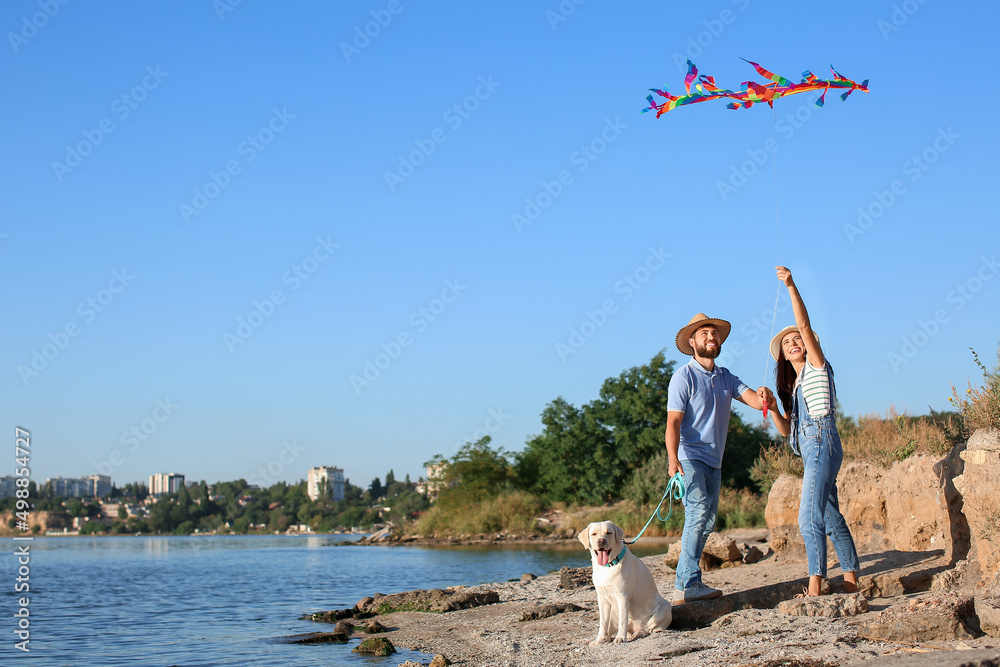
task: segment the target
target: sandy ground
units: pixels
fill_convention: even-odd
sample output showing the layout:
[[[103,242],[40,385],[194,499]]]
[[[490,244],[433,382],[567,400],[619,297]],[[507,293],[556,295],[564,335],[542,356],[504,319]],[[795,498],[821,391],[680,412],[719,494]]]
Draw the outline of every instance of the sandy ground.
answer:
[[[970,662],[963,660],[1000,647],[1000,641],[988,636],[966,641],[936,642],[931,646],[871,641],[858,637],[858,628],[869,616],[918,594],[871,599],[869,613],[843,619],[783,615],[772,608],[746,608],[724,614],[703,628],[674,629],[683,612],[677,607],[672,629],[622,644],[587,645],[595,637],[598,623],[595,589],[562,590],[558,572],[527,582],[510,582],[477,586],[473,590],[495,590],[500,594],[501,603],[448,613],[402,612],[378,617],[391,631],[386,635],[395,645],[431,654],[442,653],[455,664],[482,666],[558,666],[635,665],[669,661],[672,666],[705,665],[737,665],[830,667],[875,662],[879,664],[933,665],[939,667],[954,665],[1000,664],[1000,651],[997,663]],[[759,607],[773,606],[775,591],[788,598],[805,583],[805,563],[781,562],[772,555],[759,563],[705,572],[705,582],[722,590],[731,599],[759,600]],[[948,566],[939,553],[893,553],[862,556],[862,576],[892,572],[937,571]],[[662,563],[662,555],[644,557],[663,596],[670,600],[675,573]],[[585,609],[532,621],[520,621],[522,615],[549,603],[570,602]],[[839,569],[829,571],[833,587],[839,586]]]

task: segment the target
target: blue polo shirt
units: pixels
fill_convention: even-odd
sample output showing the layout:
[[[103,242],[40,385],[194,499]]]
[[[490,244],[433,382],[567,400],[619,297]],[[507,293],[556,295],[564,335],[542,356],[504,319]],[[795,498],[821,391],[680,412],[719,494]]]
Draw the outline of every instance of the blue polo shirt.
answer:
[[[671,378],[668,388],[668,411],[684,412],[680,430],[679,459],[699,461],[714,468],[721,468],[727,436],[732,401],[750,388],[727,369],[716,365],[713,371],[707,371],[693,357],[690,362],[676,371]]]

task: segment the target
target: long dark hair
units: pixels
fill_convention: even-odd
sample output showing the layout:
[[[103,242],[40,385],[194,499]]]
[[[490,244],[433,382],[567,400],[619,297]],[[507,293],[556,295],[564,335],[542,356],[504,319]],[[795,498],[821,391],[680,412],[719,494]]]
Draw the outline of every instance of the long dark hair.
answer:
[[[797,378],[797,374],[791,362],[785,358],[783,352],[781,352],[775,368],[775,375],[777,392],[786,416],[790,415],[792,407],[793,401],[792,389]]]

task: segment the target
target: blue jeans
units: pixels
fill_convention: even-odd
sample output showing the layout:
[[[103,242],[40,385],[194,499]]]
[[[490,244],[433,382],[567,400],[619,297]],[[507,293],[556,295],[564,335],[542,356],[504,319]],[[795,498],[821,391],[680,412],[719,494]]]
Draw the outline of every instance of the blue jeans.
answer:
[[[856,547],[845,520],[839,509],[836,481],[843,459],[841,443],[835,422],[833,414],[818,418],[804,418],[799,428],[799,445],[804,465],[804,471],[798,523],[806,547],[809,575],[827,577],[827,535],[831,539],[843,572],[858,572],[860,567]]]
[[[685,515],[681,542],[682,546],[676,572],[675,588],[682,591],[697,583],[701,583],[700,559],[707,539],[714,529],[718,507],[721,484],[721,470],[693,460],[679,461],[684,471],[684,480],[686,491],[683,501]]]

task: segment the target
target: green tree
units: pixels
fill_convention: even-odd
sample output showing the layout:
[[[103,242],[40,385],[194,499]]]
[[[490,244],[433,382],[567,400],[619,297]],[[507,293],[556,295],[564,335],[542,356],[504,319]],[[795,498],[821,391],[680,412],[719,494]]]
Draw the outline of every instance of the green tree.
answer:
[[[459,507],[491,498],[508,489],[513,476],[513,470],[507,455],[502,448],[494,449],[490,447],[491,438],[487,435],[474,443],[467,443],[453,456],[445,470],[444,487],[439,494],[438,503],[445,507]]]
[[[515,455],[515,476],[517,485],[536,494],[550,502],[562,501],[573,502],[598,502],[612,489],[606,480],[601,480],[597,470],[605,459],[609,439],[589,411],[577,409],[560,396],[544,408],[541,418],[544,428],[543,433],[530,439],[523,451]]]
[[[88,515],[85,505],[80,499],[73,498],[68,501],[66,506],[68,515],[72,517],[79,517]]]
[[[86,521],[81,527],[79,531],[80,535],[91,535],[106,532],[106,527],[101,523],[97,521]]]
[[[603,383],[597,399],[579,409],[559,397],[549,404],[542,413],[543,432],[529,441],[524,451],[516,456],[517,485],[552,502],[559,501],[589,503],[601,503],[621,496],[626,480],[664,447],[664,432],[666,421],[667,390],[675,363],[666,361],[661,351],[646,365],[631,368]]]

